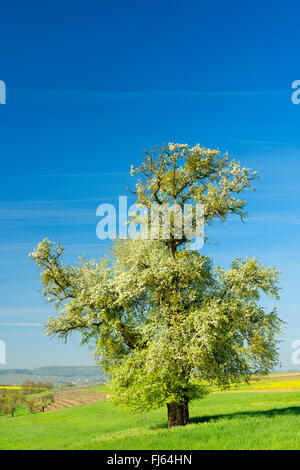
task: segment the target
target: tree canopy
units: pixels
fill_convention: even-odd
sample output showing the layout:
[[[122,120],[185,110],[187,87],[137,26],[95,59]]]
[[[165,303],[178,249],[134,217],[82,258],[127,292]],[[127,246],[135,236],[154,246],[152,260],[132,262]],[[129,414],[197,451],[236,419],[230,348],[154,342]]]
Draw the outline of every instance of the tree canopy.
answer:
[[[253,374],[265,374],[273,368],[278,359],[277,345],[281,322],[275,309],[268,311],[259,304],[262,294],[275,299],[279,298],[279,274],[275,267],[265,267],[255,258],[235,259],[228,270],[213,266],[212,260],[197,250],[191,250],[189,241],[183,236],[177,240],[172,230],[168,240],[161,236],[155,240],[138,238],[115,241],[105,257],[99,261],[82,259],[74,266],[63,264],[64,248],[46,239],[41,242],[31,255],[40,269],[44,296],[56,306],[57,315],[50,317],[46,326],[46,333],[65,339],[74,331],[79,332],[83,341],[92,344],[102,368],[111,376],[110,399],[134,411],[145,410],[167,404],[169,413],[169,426],[188,423],[188,404],[191,399],[204,396],[212,384],[223,387],[248,378]],[[243,168],[226,154],[222,156],[219,151],[179,144],[170,144],[146,153],[145,158],[140,166],[131,170],[131,175],[140,175],[135,190],[138,203],[150,208],[151,204],[178,204],[183,208],[187,202],[200,203],[204,208],[204,222],[212,225],[216,219],[224,221],[229,214],[236,214],[243,219],[247,216],[245,200],[240,199],[240,193],[252,188],[252,183],[257,177],[256,172]]]

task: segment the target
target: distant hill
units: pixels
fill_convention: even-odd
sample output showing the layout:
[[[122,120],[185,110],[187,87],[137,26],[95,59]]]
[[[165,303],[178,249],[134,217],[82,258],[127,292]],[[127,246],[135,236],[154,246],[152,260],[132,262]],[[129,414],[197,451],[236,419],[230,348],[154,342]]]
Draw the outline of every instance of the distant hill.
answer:
[[[96,366],[49,366],[47,367],[40,367],[32,370],[28,369],[0,369],[0,385],[19,385],[26,380],[29,380],[37,382],[41,381],[44,382],[50,381],[56,385],[60,385],[69,382],[79,385],[94,385],[106,381],[105,374]]]

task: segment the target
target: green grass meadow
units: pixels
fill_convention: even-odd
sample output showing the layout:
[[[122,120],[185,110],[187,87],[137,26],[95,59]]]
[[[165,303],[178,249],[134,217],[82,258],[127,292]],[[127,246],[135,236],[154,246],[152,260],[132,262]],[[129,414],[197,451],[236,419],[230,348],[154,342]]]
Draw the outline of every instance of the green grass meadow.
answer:
[[[7,417],[0,417],[0,450],[15,449],[105,449],[109,450],[132,449],[172,449],[300,449],[300,391],[298,392],[267,392],[217,393],[211,394],[202,400],[197,400],[191,403],[190,410],[191,422],[188,426],[166,429],[166,412],[164,408],[147,413],[146,417],[127,414],[121,409],[106,401],[48,412],[29,415],[20,415],[13,418]]]

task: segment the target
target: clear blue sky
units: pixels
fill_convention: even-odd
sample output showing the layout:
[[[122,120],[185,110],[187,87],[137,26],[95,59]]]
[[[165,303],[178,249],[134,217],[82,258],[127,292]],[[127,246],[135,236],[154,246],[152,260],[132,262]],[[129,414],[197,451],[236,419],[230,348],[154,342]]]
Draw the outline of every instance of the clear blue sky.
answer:
[[[284,368],[291,369],[291,342],[300,338],[300,322],[298,297],[299,281],[300,106],[291,103],[291,83],[300,77],[299,39],[300,34],[299,3],[295,1],[225,1],[88,1],[17,2],[3,0],[0,7],[0,78],[7,84],[7,105],[0,105],[1,204],[0,258],[0,339],[7,343],[7,367],[32,367],[46,365],[92,365],[93,359],[87,349],[80,348],[77,337],[68,344],[45,338],[41,327],[28,325],[44,323],[52,306],[45,305],[40,293],[39,275],[33,262],[28,259],[28,254],[44,236],[63,243],[67,249],[66,260],[71,262],[84,251],[89,258],[104,254],[106,243],[96,239],[96,206],[126,192],[126,186],[131,183],[129,173],[130,164],[138,162],[144,149],[156,144],[175,142],[217,147],[232,154],[245,165],[258,170],[262,178],[256,192],[248,195],[250,217],[245,225],[234,221],[210,231],[211,242],[217,244],[205,246],[205,253],[214,257],[215,263],[227,267],[232,259],[239,256],[259,256],[265,264],[277,264],[282,273],[282,300],[277,304],[280,315],[288,323],[281,354]]]

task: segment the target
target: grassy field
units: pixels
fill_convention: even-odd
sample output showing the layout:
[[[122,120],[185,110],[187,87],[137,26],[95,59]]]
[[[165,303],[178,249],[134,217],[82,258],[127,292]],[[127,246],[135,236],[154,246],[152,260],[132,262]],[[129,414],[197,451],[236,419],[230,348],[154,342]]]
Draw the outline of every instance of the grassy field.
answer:
[[[162,409],[148,413],[145,419],[140,416],[127,414],[107,401],[31,415],[18,416],[14,418],[0,417],[0,449],[142,449],[300,449],[300,392],[280,392],[252,393],[242,392],[240,393],[218,393],[210,395],[204,399],[193,402],[190,407],[191,423],[185,427],[178,427],[170,430],[166,428],[166,410]]]
[[[130,449],[294,449],[300,449],[300,374],[275,374],[261,378],[255,378],[248,384],[241,384],[226,392],[214,392],[204,399],[192,402],[190,409],[191,421],[188,426],[174,428],[170,430],[166,427],[166,412],[165,408],[148,413],[145,420],[142,416],[127,414],[121,409],[106,401],[91,403],[78,406],[81,400],[86,400],[95,399],[109,390],[106,384],[80,389],[57,391],[55,407],[68,406],[73,407],[54,410],[44,413],[30,414],[24,406],[18,408],[14,418],[0,416],[0,449],[107,449],[111,450]]]

